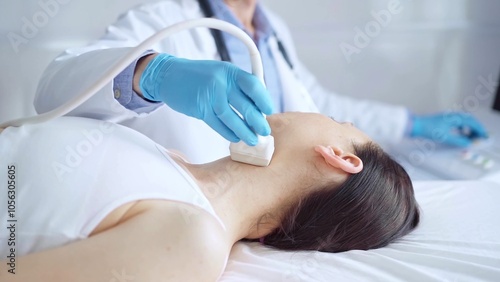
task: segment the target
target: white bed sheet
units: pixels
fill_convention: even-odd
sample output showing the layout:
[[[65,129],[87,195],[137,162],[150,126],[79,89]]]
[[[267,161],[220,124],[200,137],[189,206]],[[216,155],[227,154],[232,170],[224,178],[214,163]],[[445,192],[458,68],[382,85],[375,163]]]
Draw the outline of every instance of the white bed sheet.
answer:
[[[402,239],[386,247],[375,250],[363,251],[352,251],[335,254],[315,252],[289,252],[273,250],[256,243],[237,243],[233,249],[225,273],[219,281],[382,281],[500,281],[500,185],[492,182],[470,181],[435,181],[414,183],[416,196],[421,208],[421,221],[416,230]]]

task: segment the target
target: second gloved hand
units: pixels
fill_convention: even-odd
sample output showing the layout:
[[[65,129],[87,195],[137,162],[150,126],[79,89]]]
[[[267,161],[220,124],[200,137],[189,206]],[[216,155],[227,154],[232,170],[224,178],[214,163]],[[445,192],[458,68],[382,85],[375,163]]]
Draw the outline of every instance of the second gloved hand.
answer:
[[[479,121],[469,114],[454,112],[442,113],[425,116],[415,116],[412,118],[413,126],[411,132],[411,137],[422,137],[430,139],[440,143],[461,147],[466,147],[470,145],[475,138],[487,138],[488,136],[486,131]]]
[[[267,90],[257,77],[238,68],[231,63],[207,60],[190,60],[178,58],[167,54],[158,54],[147,66],[140,78],[140,88],[144,97],[150,100],[163,102],[176,111],[204,121],[213,129],[229,141],[236,142],[241,140],[250,145],[256,145],[258,140],[255,133],[264,136],[269,135],[271,130],[267,121],[261,113],[272,114],[272,103]],[[230,106],[231,105],[244,117],[243,121]]]

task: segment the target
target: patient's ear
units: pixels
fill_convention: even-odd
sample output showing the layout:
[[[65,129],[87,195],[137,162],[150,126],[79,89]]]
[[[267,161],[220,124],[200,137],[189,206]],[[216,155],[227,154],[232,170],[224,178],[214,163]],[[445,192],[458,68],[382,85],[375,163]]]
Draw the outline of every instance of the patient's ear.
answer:
[[[359,157],[352,153],[345,152],[340,148],[335,146],[333,147],[328,146],[328,147],[317,145],[314,150],[319,153],[324,159],[327,164],[334,167],[342,170],[348,173],[355,174],[360,172],[363,168],[363,162]]]

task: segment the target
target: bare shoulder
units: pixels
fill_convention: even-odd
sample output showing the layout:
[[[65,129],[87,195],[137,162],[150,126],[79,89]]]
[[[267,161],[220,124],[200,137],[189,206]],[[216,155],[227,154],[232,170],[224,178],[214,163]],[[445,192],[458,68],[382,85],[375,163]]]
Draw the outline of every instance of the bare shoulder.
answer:
[[[166,255],[160,265],[168,265],[170,270],[176,270],[171,272],[174,281],[215,281],[223,272],[233,243],[228,240],[225,230],[219,221],[206,211],[198,207],[189,204],[173,201],[153,200],[143,202],[136,205],[137,210],[144,210],[135,216],[139,220],[145,234],[165,250]],[[127,224],[127,220],[121,224]]]
[[[233,243],[229,241],[223,227],[219,221],[210,214],[202,209],[188,204],[177,202],[163,202],[160,204],[156,204],[150,208],[145,216],[147,221],[154,219],[157,225],[162,227],[167,234],[165,234],[163,244],[168,251],[177,254],[172,258],[176,261],[172,261],[166,262],[171,266],[176,265],[177,269],[183,269],[182,273],[189,273],[191,279],[196,278],[192,281],[214,281],[222,274]],[[150,227],[153,233],[156,227]],[[147,226],[154,226],[153,223]]]

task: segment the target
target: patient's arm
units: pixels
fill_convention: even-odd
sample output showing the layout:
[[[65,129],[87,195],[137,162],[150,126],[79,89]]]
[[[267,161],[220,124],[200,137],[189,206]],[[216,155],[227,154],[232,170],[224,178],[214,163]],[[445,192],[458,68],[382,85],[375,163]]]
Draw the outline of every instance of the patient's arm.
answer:
[[[148,210],[133,217],[115,227],[84,240],[61,247],[29,255],[18,259],[16,274],[12,275],[5,271],[0,271],[0,281],[41,281],[60,282],[117,281],[216,281],[223,271],[230,247],[224,239],[224,231],[214,218],[206,213],[187,205],[178,203],[170,203],[160,209]],[[3,260],[0,265],[5,266],[7,261]]]

